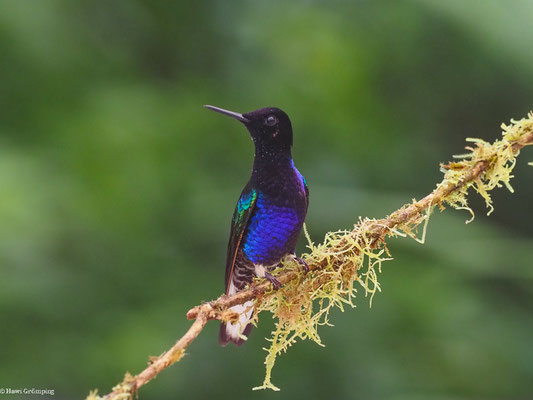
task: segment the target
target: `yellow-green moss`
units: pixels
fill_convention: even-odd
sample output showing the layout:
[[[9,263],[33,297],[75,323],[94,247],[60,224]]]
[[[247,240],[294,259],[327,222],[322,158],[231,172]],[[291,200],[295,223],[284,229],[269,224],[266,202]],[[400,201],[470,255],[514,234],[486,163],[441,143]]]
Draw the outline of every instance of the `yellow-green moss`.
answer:
[[[258,321],[258,315],[265,311],[271,312],[276,320],[275,328],[270,339],[265,361],[266,373],[263,385],[253,389],[267,389],[280,390],[271,383],[271,373],[277,357],[299,339],[309,339],[323,347],[318,331],[319,326],[330,325],[329,314],[334,307],[344,311],[345,307],[355,307],[354,300],[359,287],[371,300],[380,289],[378,278],[383,262],[391,260],[385,241],[386,236],[410,237],[424,244],[429,217],[437,205],[442,211],[447,205],[459,210],[464,209],[469,211],[472,217],[467,222],[473,221],[474,213],[468,205],[467,194],[471,187],[485,199],[489,214],[494,210],[489,192],[495,188],[504,186],[513,192],[510,182],[520,147],[533,142],[533,112],[526,118],[503,126],[502,139],[491,144],[480,139],[466,139],[474,145],[467,147],[468,153],[455,156],[456,161],[440,165],[445,177],[431,196],[422,201],[406,205],[383,220],[361,218],[352,230],[342,230],[328,233],[322,244],[316,245],[312,242],[304,226],[309,252],[301,256],[313,269],[304,275],[301,268],[291,257],[283,261],[283,271],[294,271],[299,279],[292,279],[279,289],[260,296],[255,301],[254,321]],[[127,373],[123,381],[113,388],[112,400],[131,399],[136,389],[134,377]],[[95,390],[90,393],[86,400],[102,400]],[[176,361],[184,354],[178,352]],[[422,223],[422,233],[417,232]]]
[[[375,228],[381,221],[365,218],[359,221],[352,230],[343,230],[328,233],[322,244],[314,245],[306,230],[309,252],[301,256],[310,265],[321,266],[305,275],[298,264],[291,259],[283,261],[283,269],[298,271],[300,278],[290,281],[278,290],[256,301],[255,320],[260,312],[269,311],[276,320],[269,347],[265,348],[267,355],[265,360],[266,372],[263,384],[255,389],[267,389],[280,390],[271,383],[271,374],[277,356],[286,351],[298,339],[309,339],[323,347],[318,331],[319,326],[330,325],[329,318],[330,311],[334,308],[344,311],[345,307],[355,307],[354,300],[358,287],[371,299],[380,289],[378,275],[381,271],[382,263],[391,259],[383,237],[376,239]],[[466,139],[472,145],[466,148],[468,153],[453,157],[457,160],[441,166],[445,178],[436,188],[457,185],[457,189],[427,206],[424,213],[404,221],[392,229],[387,229],[386,236],[411,237],[423,243],[429,216],[437,205],[443,210],[446,204],[458,210],[468,210],[472,217],[467,222],[473,221],[474,213],[468,205],[467,192],[471,187],[482,196],[490,213],[494,210],[489,192],[495,188],[504,186],[513,193],[510,183],[517,154],[512,145],[533,131],[533,113],[529,113],[528,118],[502,125],[502,138],[491,144],[480,139]],[[469,181],[468,177],[481,161],[484,170],[476,179]],[[417,228],[424,222],[422,232],[418,235]]]

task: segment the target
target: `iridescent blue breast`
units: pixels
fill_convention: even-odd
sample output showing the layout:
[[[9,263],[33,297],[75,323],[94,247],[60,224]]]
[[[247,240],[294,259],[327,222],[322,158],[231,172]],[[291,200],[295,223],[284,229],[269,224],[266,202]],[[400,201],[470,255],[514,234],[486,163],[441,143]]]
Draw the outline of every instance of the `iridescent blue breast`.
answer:
[[[244,253],[249,260],[256,264],[270,265],[277,262],[288,253],[293,251],[295,246],[305,217],[305,213],[299,212],[296,208],[278,205],[271,199],[259,192],[257,198],[254,213],[251,217],[244,243],[243,248]]]

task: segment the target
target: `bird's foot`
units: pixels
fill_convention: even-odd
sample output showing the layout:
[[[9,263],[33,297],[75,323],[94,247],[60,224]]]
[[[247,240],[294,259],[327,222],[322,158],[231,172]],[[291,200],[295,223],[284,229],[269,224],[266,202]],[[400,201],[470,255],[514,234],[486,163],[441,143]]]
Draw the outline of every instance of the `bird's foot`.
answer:
[[[292,256],[295,261],[301,266],[305,274],[307,274],[309,271],[309,267],[307,263],[302,259],[294,254]]]
[[[265,277],[272,285],[274,290],[278,290],[281,286],[281,282],[276,278],[274,276],[267,272],[265,272]]]

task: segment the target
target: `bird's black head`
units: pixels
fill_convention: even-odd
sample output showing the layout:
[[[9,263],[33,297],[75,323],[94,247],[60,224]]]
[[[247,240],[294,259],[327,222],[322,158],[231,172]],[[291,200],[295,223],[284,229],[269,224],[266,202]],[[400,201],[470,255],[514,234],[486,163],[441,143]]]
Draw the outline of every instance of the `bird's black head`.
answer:
[[[293,142],[292,131],[292,126],[288,115],[279,108],[271,107],[267,108],[262,108],[242,115],[249,121],[245,123],[255,143],[260,143],[268,146],[277,147],[291,147]]]
[[[204,106],[212,110],[232,117],[242,122],[247,128],[257,148],[267,152],[278,151],[290,151],[293,141],[292,128],[290,120],[286,113],[276,107],[263,108],[244,114],[237,113],[211,106]]]

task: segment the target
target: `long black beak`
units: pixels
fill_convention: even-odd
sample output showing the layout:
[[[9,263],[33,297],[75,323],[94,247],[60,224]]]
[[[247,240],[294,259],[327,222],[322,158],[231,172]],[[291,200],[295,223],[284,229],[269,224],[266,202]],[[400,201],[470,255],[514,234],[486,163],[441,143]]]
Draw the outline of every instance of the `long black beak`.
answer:
[[[209,105],[204,105],[205,108],[209,109],[214,111],[234,118],[244,123],[246,123],[251,122],[241,114],[220,108]]]

